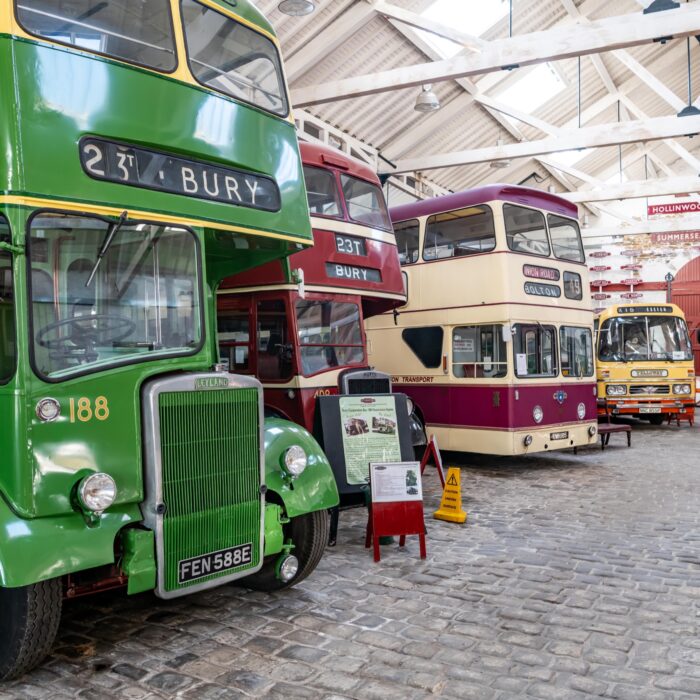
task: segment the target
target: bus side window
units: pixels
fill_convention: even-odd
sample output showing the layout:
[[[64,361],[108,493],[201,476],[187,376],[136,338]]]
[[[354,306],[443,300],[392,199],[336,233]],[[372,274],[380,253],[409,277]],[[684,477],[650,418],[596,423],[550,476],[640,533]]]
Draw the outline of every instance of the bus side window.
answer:
[[[257,375],[260,380],[278,381],[288,379],[292,372],[292,348],[289,342],[288,325],[285,302],[281,300],[265,300],[257,303],[257,330],[256,345]]]
[[[417,262],[419,257],[419,223],[416,219],[407,221],[396,223],[394,227],[398,253],[401,265],[411,264]]]
[[[249,345],[250,341],[249,328],[249,309],[230,309],[220,310],[217,316],[219,353],[221,362],[228,365],[229,372],[249,372]]]
[[[16,340],[14,302],[13,273],[12,266],[12,254],[5,251],[0,251],[0,383],[7,383],[14,374],[16,363]],[[0,213],[0,241],[11,243],[10,226],[4,216]]]

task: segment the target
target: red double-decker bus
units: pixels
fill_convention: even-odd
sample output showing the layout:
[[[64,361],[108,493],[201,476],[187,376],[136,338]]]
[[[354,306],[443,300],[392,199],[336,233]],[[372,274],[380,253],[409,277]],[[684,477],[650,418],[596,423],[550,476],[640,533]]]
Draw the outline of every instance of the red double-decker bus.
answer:
[[[373,371],[368,365],[364,319],[405,304],[404,284],[392,226],[378,177],[367,165],[330,147],[304,143],[300,144],[315,246],[223,280],[218,297],[218,330],[220,357],[232,372],[253,374],[263,383],[266,409],[316,431],[316,397],[342,393],[378,394],[391,392],[390,375]],[[259,254],[264,261],[265,250],[261,247]]]

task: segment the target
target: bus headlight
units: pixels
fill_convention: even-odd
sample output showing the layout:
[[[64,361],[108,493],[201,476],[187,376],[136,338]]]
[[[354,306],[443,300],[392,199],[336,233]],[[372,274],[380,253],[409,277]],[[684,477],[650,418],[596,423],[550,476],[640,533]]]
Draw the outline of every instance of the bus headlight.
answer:
[[[588,432],[589,436],[592,437],[596,434],[597,430],[596,426],[592,425],[590,427],[589,425]]]
[[[689,395],[691,392],[691,384],[673,384],[673,393],[678,394]]]
[[[585,418],[586,412],[586,408],[584,403],[580,402],[577,407],[577,415],[579,420],[583,420]]]
[[[46,422],[50,422],[57,419],[59,417],[61,409],[60,403],[55,399],[48,397],[40,400],[37,404],[35,409],[37,417],[41,420]]]
[[[532,415],[533,418],[536,423],[541,423],[543,419],[543,412],[542,408],[538,405],[537,405],[533,408]]]
[[[525,447],[529,447],[532,443],[533,439],[532,435],[528,434],[523,439],[523,443]]]
[[[293,445],[286,450],[283,457],[283,465],[286,471],[294,478],[302,474],[307,465],[307,456],[303,448],[297,445]]]
[[[116,498],[117,492],[116,484],[113,478],[109,474],[99,472],[87,476],[81,480],[78,486],[77,493],[78,500],[81,506],[86,510],[91,511],[99,515],[113,504]]]
[[[606,386],[606,394],[609,396],[619,396],[627,394],[627,388],[623,385],[614,384],[610,384]]]

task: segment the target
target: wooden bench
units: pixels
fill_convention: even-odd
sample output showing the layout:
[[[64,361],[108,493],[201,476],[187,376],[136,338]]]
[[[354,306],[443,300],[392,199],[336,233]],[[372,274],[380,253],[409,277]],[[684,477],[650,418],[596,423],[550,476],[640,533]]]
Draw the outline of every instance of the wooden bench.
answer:
[[[627,446],[631,447],[631,426],[627,424],[615,424],[607,422],[605,423],[599,423],[598,428],[598,433],[601,439],[601,448],[603,451],[608,444],[612,433],[626,433],[627,439]]]
[[[603,451],[609,442],[611,434],[616,433],[625,433],[627,438],[627,446],[631,448],[631,426],[627,424],[623,424],[611,423],[611,417],[609,411],[607,400],[605,400],[605,417],[599,417],[598,432],[601,439],[601,448]]]

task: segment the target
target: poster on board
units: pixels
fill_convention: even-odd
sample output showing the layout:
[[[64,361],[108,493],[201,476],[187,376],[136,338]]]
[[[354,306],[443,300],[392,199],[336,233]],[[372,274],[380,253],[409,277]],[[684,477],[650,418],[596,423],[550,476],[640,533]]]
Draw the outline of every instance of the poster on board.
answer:
[[[393,463],[370,463],[370,476],[372,503],[403,502],[422,501],[422,486],[419,462],[397,462]]]
[[[369,462],[396,462],[401,460],[401,451],[395,402],[393,396],[357,396],[351,395],[340,397],[340,415],[343,445],[345,456],[346,478],[348,484],[365,484],[369,478]]]

